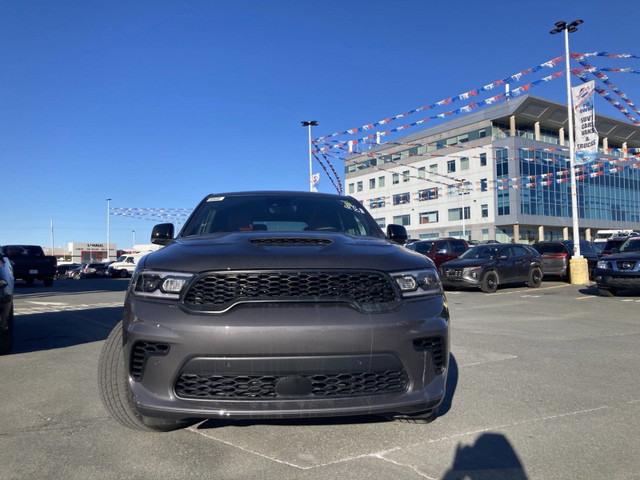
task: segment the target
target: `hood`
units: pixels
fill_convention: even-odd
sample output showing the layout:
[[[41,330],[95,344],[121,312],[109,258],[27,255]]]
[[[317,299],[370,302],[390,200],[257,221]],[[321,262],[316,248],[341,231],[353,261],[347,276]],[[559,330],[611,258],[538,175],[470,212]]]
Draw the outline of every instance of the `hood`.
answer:
[[[387,271],[396,271],[432,267],[433,263],[423,255],[418,254],[388,240],[370,237],[352,237],[344,234],[322,233],[253,233],[233,233],[217,236],[181,237],[162,249],[149,254],[139,262],[145,268],[174,271],[199,272],[210,270],[328,269],[369,269]]]
[[[458,258],[445,262],[441,264],[440,268],[469,268],[469,267],[485,265],[496,262],[494,259],[462,259]]]
[[[635,261],[640,260],[640,252],[629,252],[627,253],[618,253],[610,254],[602,256],[599,260],[606,261]]]

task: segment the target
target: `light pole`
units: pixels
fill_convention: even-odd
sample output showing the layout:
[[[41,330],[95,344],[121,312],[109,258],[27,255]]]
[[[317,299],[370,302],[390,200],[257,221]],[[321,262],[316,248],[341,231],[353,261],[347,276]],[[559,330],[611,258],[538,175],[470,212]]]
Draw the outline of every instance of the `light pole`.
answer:
[[[571,284],[575,283],[584,284],[588,283],[588,271],[586,259],[581,256],[580,249],[580,241],[578,220],[579,214],[578,209],[576,179],[574,166],[575,158],[573,115],[570,75],[569,54],[569,33],[573,33],[577,31],[578,25],[582,24],[583,20],[575,20],[570,23],[563,21],[559,21],[555,23],[555,28],[549,32],[555,34],[565,31],[565,58],[566,70],[567,96],[568,123],[569,135],[569,157],[571,192],[572,211],[573,229],[573,242],[574,254],[570,263],[575,264],[570,267],[571,277]],[[584,273],[586,270],[586,281]]]
[[[110,261],[110,204],[111,198],[106,198],[107,204],[107,243],[106,247],[107,251],[107,261]]]
[[[132,252],[135,251],[135,230],[132,230]]]
[[[311,126],[317,126],[318,122],[314,120],[311,121],[301,121],[302,126],[308,127],[309,154],[309,182],[310,192],[314,192],[314,187],[312,167],[312,154],[311,131]]]

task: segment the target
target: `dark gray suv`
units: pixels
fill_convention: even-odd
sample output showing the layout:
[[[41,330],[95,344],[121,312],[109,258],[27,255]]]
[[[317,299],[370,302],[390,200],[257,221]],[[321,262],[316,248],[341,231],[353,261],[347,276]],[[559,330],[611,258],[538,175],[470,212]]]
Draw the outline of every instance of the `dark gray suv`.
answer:
[[[210,195],[203,200],[174,239],[173,224],[156,225],[151,240],[165,247],[146,256],[137,266],[126,295],[123,318],[106,340],[99,361],[99,390],[107,410],[123,425],[142,430],[171,430],[205,418],[299,418],[375,414],[401,420],[427,422],[433,420],[444,397],[449,355],[449,314],[439,277],[431,261],[400,246],[406,239],[405,227],[389,225],[386,236],[359,202],[351,197],[300,192],[250,192]]]

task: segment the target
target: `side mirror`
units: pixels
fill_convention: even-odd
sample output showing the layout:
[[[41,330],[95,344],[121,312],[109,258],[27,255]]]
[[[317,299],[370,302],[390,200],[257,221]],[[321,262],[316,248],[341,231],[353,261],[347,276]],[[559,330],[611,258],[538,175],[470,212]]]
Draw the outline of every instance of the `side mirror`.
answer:
[[[389,224],[387,227],[387,237],[391,240],[403,246],[407,241],[408,237],[406,229],[404,226],[395,224]]]
[[[151,242],[154,244],[163,245],[167,245],[173,240],[174,234],[174,225],[171,223],[162,223],[154,226],[152,231],[151,238]]]

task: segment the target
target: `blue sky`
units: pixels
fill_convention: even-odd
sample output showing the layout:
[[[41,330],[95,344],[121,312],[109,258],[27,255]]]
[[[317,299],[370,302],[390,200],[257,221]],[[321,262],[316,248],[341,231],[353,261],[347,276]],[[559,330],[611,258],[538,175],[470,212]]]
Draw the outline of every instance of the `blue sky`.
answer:
[[[581,19],[585,22],[570,38],[572,52],[600,52],[640,54],[637,38],[637,22],[640,6],[636,0],[545,0],[528,2],[328,0],[147,1],[5,0],[0,5],[0,244],[24,243],[51,246],[51,218],[56,248],[71,242],[106,242],[107,232],[107,197],[114,208],[191,208],[208,193],[260,189],[308,190],[308,141],[300,120],[318,120],[312,132],[314,138],[369,124],[486,85],[564,54],[563,35],[549,35],[555,21]],[[120,248],[130,248],[134,230],[136,243],[147,243],[154,221],[111,215],[110,240]],[[631,72],[608,75],[618,88],[640,105],[640,78]],[[563,77],[532,89],[530,94],[565,103],[567,82]],[[640,60],[592,58],[593,65],[640,69]],[[614,107],[596,97],[596,113],[626,120]],[[314,160],[314,171],[321,173],[319,191],[336,192],[333,186]],[[392,124],[391,128],[423,118],[424,114]],[[342,177],[344,165],[334,164]]]

